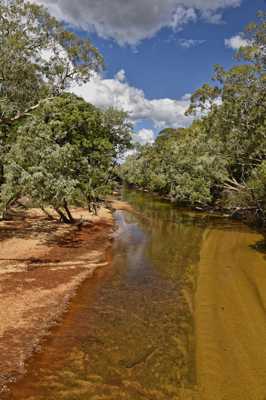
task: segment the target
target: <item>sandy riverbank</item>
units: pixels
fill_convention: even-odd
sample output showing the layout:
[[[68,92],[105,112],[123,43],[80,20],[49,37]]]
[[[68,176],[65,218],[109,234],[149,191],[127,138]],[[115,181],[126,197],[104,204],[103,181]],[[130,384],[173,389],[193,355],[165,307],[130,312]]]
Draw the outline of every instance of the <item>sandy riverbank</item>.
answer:
[[[83,226],[73,226],[60,224],[46,219],[39,210],[21,211],[16,212],[12,221],[0,223],[0,390],[4,390],[8,383],[15,380],[18,375],[25,373],[25,364],[32,352],[39,348],[50,327],[59,320],[71,299],[82,282],[91,276],[97,268],[107,266],[110,255],[111,237],[114,225],[112,215],[109,210],[102,208],[96,218],[83,209],[73,210],[73,215],[88,220],[87,224]]]
[[[238,231],[234,229],[228,230],[206,230],[200,256],[198,285],[195,302],[196,308],[196,322],[197,376],[202,400],[265,400],[266,392],[266,266],[265,253],[256,251],[254,247],[263,240],[262,235],[244,228]]]

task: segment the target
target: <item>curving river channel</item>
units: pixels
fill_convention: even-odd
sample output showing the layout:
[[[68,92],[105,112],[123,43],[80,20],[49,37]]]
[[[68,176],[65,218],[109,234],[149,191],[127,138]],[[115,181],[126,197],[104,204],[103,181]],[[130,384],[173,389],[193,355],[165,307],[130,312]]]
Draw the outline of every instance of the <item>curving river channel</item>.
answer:
[[[61,325],[55,328],[45,346],[45,350],[33,358],[27,375],[13,389],[9,398],[13,400],[208,400],[266,400],[266,253],[263,237],[240,223],[218,217],[176,209],[170,204],[149,195],[131,191],[125,191],[122,198],[134,208],[135,212],[117,211],[115,215],[118,228],[115,234],[111,267],[98,272],[96,276],[84,284]]]

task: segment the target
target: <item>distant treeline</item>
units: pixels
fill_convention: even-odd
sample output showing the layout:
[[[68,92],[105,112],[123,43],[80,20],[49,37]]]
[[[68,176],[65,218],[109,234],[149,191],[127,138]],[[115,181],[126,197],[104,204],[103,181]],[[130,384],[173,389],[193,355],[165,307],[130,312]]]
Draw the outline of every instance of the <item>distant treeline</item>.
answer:
[[[256,23],[249,24],[246,29],[247,46],[239,49],[236,54],[237,65],[227,71],[217,64],[215,68],[214,80],[216,85],[205,84],[192,95],[190,108],[186,113],[197,116],[191,126],[183,129],[164,129],[152,145],[137,146],[135,151],[120,168],[120,175],[126,183],[157,193],[177,203],[205,207],[214,207],[226,208],[235,213],[248,213],[257,221],[266,225],[266,13],[260,12]]]

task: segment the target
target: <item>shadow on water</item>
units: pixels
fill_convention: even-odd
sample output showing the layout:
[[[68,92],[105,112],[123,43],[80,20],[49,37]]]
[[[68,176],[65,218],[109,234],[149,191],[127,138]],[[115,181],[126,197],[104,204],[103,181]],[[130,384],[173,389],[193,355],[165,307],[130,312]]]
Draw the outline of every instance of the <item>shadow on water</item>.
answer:
[[[209,217],[176,210],[168,203],[133,192],[125,192],[123,197],[146,218],[137,217],[118,210],[115,215],[118,228],[114,242],[112,268],[99,272],[95,278],[85,283],[62,324],[56,329],[46,345],[46,351],[36,356],[29,367],[29,374],[19,382],[7,398],[15,400],[142,400],[196,399],[196,385],[194,339],[194,293],[196,288],[197,268],[204,229],[210,222]]]

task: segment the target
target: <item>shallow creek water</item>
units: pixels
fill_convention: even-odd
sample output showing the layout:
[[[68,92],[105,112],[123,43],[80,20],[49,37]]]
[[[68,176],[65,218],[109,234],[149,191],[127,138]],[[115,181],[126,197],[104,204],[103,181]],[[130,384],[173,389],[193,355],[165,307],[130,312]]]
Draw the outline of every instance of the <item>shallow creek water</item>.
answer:
[[[180,210],[147,194],[125,191],[122,198],[134,206],[135,214],[117,210],[115,214],[118,229],[115,233],[111,266],[100,271],[83,285],[60,326],[55,328],[40,353],[35,355],[29,364],[28,374],[17,383],[9,394],[7,399],[18,400],[190,400],[194,399],[219,400],[266,400],[266,320],[265,316],[266,294],[266,262],[262,237],[239,223],[212,216]]]

